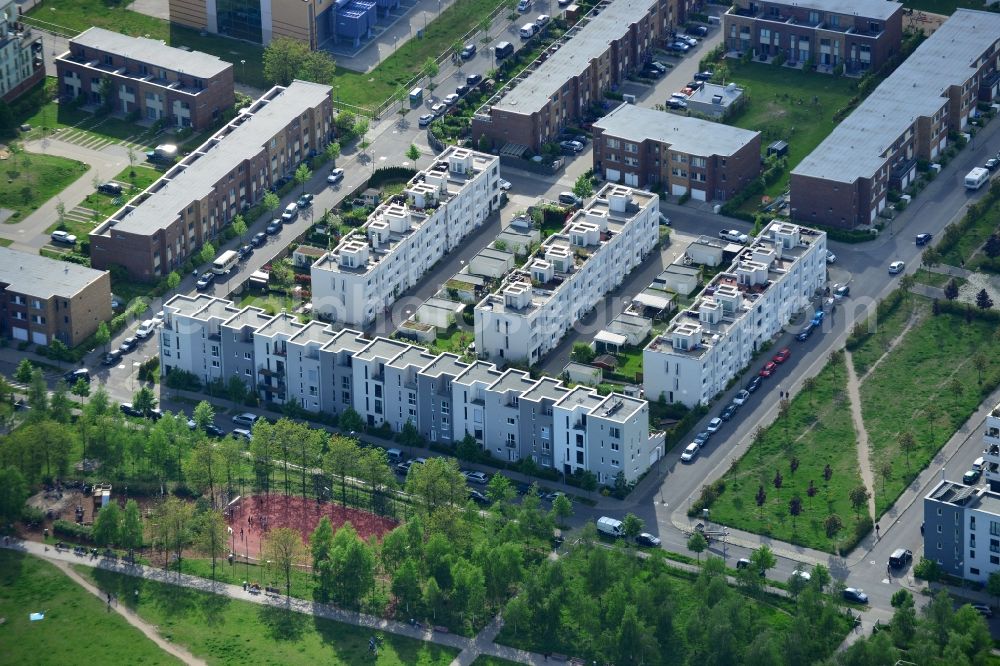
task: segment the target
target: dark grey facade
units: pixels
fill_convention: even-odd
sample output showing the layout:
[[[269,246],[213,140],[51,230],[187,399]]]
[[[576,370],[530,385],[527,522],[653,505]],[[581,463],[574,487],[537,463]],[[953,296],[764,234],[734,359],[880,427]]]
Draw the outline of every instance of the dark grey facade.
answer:
[[[456,436],[455,427],[456,419],[453,413],[453,380],[470,366],[462,362],[456,354],[443,354],[417,374],[417,383],[418,421],[420,433],[427,441],[440,442],[454,445],[465,435]],[[442,420],[447,415],[447,426]]]
[[[964,574],[965,514],[967,506],[974,503],[976,498],[975,488],[946,480],[942,480],[924,499],[924,557],[939,563],[945,573],[961,578]]]
[[[569,391],[560,381],[544,376],[537,384],[519,398],[519,437],[521,456],[533,458],[537,464],[548,467],[553,466],[553,405]]]

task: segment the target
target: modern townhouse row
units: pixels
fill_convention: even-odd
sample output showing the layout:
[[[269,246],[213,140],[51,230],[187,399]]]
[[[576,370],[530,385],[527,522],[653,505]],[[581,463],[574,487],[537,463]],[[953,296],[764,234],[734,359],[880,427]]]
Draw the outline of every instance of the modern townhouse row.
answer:
[[[933,162],[948,145],[949,133],[963,131],[978,113],[978,103],[995,103],[1000,97],[1000,13],[958,9],[887,78],[804,159],[790,173],[792,221],[846,228],[871,224],[887,206],[889,190],[901,191],[916,179],[918,161]]]
[[[346,235],[334,249],[316,261],[311,268],[313,303],[315,312],[324,319],[365,328],[390,307],[403,292],[416,284],[424,274],[447,253],[456,248],[467,235],[482,225],[499,205],[499,157],[457,147],[449,147],[435,159],[434,164],[415,175],[400,194],[379,205],[360,230]]]
[[[729,382],[747,366],[756,352],[773,339],[790,320],[793,314],[809,306],[826,282],[826,233],[774,219],[745,247],[740,249],[729,269],[716,275],[696,297],[693,305],[680,311],[662,334],[655,336],[643,351],[643,382],[646,397],[691,406],[706,404],[727,387]]]
[[[475,142],[484,136],[498,148],[508,144],[523,146],[538,152],[544,144],[552,141],[564,127],[578,123],[592,105],[601,101],[605,93],[623,83],[628,75],[638,70],[654,50],[662,47],[664,39],[684,21],[685,7],[674,0],[614,0],[599,3],[556,44],[488,100],[473,116],[472,132]]]
[[[975,462],[975,469],[982,474],[982,479],[976,479],[969,485],[942,478],[924,499],[924,557],[939,564],[945,573],[970,580],[985,582],[991,573],[1000,570],[1000,405],[996,405],[986,417],[982,434],[984,445],[982,459]]]
[[[57,339],[69,347],[77,346],[96,332],[101,322],[109,320],[112,316],[110,273],[38,255],[0,247],[0,337],[46,346]]]
[[[0,98],[5,102],[10,102],[45,78],[42,36],[20,21],[21,7],[15,0],[0,3]]]
[[[761,147],[760,132],[746,130],[696,118],[675,115],[624,103],[594,124],[593,159],[595,173],[600,174],[608,181],[651,190],[664,190],[675,196],[688,195],[696,201],[728,200],[761,174]]]
[[[519,369],[504,370],[482,360],[465,361],[455,354],[432,354],[423,348],[389,338],[366,339],[358,330],[338,330],[319,321],[303,323],[287,313],[270,316],[254,307],[237,308],[232,302],[205,295],[176,295],[164,305],[164,322],[158,332],[162,373],[177,369],[192,373],[205,383],[241,380],[262,399],[276,405],[294,404],[308,411],[340,414],[351,407],[373,428],[385,424],[398,433],[410,422],[428,441],[454,445],[469,435],[499,460],[512,461],[529,458],[541,465],[571,474],[580,469],[593,472],[601,483],[612,483],[619,473],[632,482],[663,455],[663,434],[649,435],[648,402],[616,393],[604,396],[589,388],[571,388],[552,378],[535,379]]]
[[[725,49],[730,53],[743,54],[750,51],[757,60],[772,62],[777,56],[789,65],[810,63],[827,72],[840,66],[847,72],[860,72],[881,67],[901,47],[903,4],[888,0],[736,0],[722,17]]]
[[[258,202],[283,179],[290,179],[298,165],[323,150],[333,137],[333,112],[329,86],[295,80],[289,87],[274,87],[196,149],[170,168],[164,175],[90,233],[92,267],[108,270],[113,264],[123,266],[134,279],[149,281],[162,277],[179,267],[236,216]]]
[[[59,98],[64,104],[78,100],[83,110],[106,110],[150,122],[162,121],[168,126],[203,130],[221,118],[222,114],[234,106],[235,100],[233,65],[213,55],[171,47],[158,40],[141,37],[133,37],[94,26],[68,41],[68,50],[55,59]]]
[[[476,307],[474,314],[475,346],[478,355],[502,365],[509,362],[535,363],[556,345],[573,324],[598,305],[600,299],[620,284],[657,244],[659,239],[659,199],[657,194],[606,183],[586,207],[577,211],[568,219],[561,232],[549,236],[521,267],[512,270],[493,293],[488,294]]]

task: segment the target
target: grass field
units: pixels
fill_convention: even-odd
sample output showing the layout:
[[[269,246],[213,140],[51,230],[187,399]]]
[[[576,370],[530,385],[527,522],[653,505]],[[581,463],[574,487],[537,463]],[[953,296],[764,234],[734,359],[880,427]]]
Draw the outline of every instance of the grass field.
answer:
[[[942,288],[953,278],[949,275],[933,272],[920,268],[914,276],[916,282],[927,285]],[[966,283],[966,280],[962,278],[955,278],[956,284],[960,287]]]
[[[47,234],[61,227],[80,238],[84,240],[93,228],[117,211],[121,206],[114,203],[116,197],[96,191],[91,194],[81,203],[81,207],[97,211],[96,218],[91,215],[85,220],[76,218],[79,216],[65,217],[61,224],[57,219],[46,230]],[[127,167],[113,178],[109,179],[124,184],[132,183],[132,188],[125,187],[125,192],[121,197],[121,201],[126,201],[137,194],[158,179],[162,174],[156,170],[148,167],[137,165],[134,169],[135,174],[134,178],[129,174],[133,170]]]
[[[51,135],[51,130],[64,130],[70,128],[85,132],[95,138],[108,138],[129,141],[151,149],[155,138],[153,131],[122,119],[92,114],[65,104],[58,104],[53,99],[43,106],[33,115],[25,120],[33,129],[27,138],[36,139]],[[141,154],[138,159],[145,159]]]
[[[55,156],[21,152],[4,161],[2,168],[3,178],[0,178],[0,207],[15,211],[16,215],[7,220],[8,224],[16,223],[53,197],[85,173],[87,169],[86,165],[77,161]]]
[[[710,507],[711,520],[756,533],[767,534],[786,541],[828,551],[834,550],[836,543],[853,527],[854,517],[849,498],[849,491],[861,483],[856,448],[856,439],[846,395],[846,368],[842,361],[826,366],[815,379],[815,387],[801,391],[790,403],[787,417],[779,418],[724,476],[725,490]],[[832,540],[825,535],[824,520],[831,514],[839,515],[844,525],[844,531]],[[795,495],[801,499],[802,514],[794,521],[789,512],[790,502]],[[766,496],[762,507],[757,507],[756,496],[762,485]],[[833,473],[829,482],[824,482],[823,470],[828,463]],[[794,456],[799,462],[799,468],[792,474],[789,463]],[[807,492],[811,481],[819,492],[810,499]],[[775,487],[774,480],[779,471],[782,477],[781,489]]]
[[[946,314],[932,316],[928,301],[914,297],[921,318],[861,386],[862,411],[871,443],[873,467],[878,471],[883,460],[892,463],[892,472],[882,493],[883,479],[877,475],[876,506],[880,514],[890,506],[918,472],[928,465],[940,448],[961,424],[965,422],[1000,378],[1000,345],[995,326],[978,320],[966,324],[964,317]],[[907,430],[914,435],[916,446],[907,459],[899,444],[900,435]],[[981,375],[976,363],[982,363]]]
[[[7,618],[0,630],[0,664],[72,664],[86,660],[88,655],[106,664],[180,664],[177,660],[164,652],[116,613],[108,613],[104,603],[72,581],[54,566],[36,558],[0,549],[0,617]],[[29,622],[30,612],[45,612],[44,621]]]
[[[388,666],[401,665],[448,665],[456,654],[456,650],[386,633],[376,661],[367,650],[372,630],[269,607],[230,599],[214,594],[153,582],[80,566],[78,570],[102,589],[115,593],[144,619],[157,626],[164,636],[212,664],[262,664],[315,663],[352,665],[370,662]],[[139,601],[135,602],[133,592],[138,585]]]
[[[520,663],[496,657],[485,655],[481,655],[472,662],[473,666],[510,666]]]

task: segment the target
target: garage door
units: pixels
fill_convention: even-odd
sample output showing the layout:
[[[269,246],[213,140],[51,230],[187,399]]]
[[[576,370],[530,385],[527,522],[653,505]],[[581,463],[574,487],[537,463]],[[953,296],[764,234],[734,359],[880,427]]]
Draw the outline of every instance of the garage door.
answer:
[[[619,170],[609,168],[606,171],[606,179],[611,182],[618,182],[621,175]]]
[[[47,336],[43,333],[39,332],[32,332],[32,343],[39,345],[43,345],[43,346],[48,344]]]
[[[691,197],[693,200],[705,202],[706,200],[706,193],[705,191],[692,188],[691,193]]]
[[[12,335],[13,339],[21,341],[28,341],[28,330],[25,328],[16,327],[12,327]]]
[[[626,173],[624,179],[624,184],[631,187],[638,187],[638,175],[633,173]]]
[[[682,196],[687,193],[688,190],[685,186],[677,184],[673,184],[671,187],[671,194],[674,196]]]

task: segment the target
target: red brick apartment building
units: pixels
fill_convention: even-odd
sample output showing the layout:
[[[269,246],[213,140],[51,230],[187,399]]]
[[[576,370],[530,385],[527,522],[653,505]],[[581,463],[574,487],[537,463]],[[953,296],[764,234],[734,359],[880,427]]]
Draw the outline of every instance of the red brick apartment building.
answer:
[[[732,7],[723,15],[724,44],[728,52],[741,54],[751,51],[755,58],[769,61],[780,54],[791,64],[812,62],[822,69],[829,70],[841,64],[847,72],[877,69],[901,48],[903,5],[889,0],[735,0]]]
[[[593,103],[602,101],[605,92],[624,81],[629,73],[634,72],[677,26],[683,23],[683,9],[676,0],[612,0],[600,3],[539,58],[486,102],[474,115],[472,125],[473,140],[485,136],[498,148],[508,144],[522,145],[536,152],[568,125],[575,125]]]
[[[235,103],[233,65],[209,54],[175,48],[153,39],[132,37],[96,27],[89,29],[69,41],[69,49],[55,60],[60,99],[69,102],[83,96],[83,109],[97,109],[109,104],[112,113],[127,115],[137,112],[140,119],[151,122],[163,120],[167,126],[188,127],[198,130],[207,128]]]
[[[1000,99],[1000,13],[960,9],[924,42],[898,69],[881,84],[809,155],[792,170],[790,180],[792,219],[800,223],[849,228],[872,223],[886,207],[889,189],[903,190],[917,178],[917,160],[934,161],[947,146],[949,131],[963,131],[978,112],[977,103],[993,103]]]
[[[593,159],[595,172],[609,181],[653,191],[663,190],[674,196],[689,195],[697,201],[727,200],[761,174],[761,133],[700,119],[672,114],[628,104],[623,104],[594,124]]]
[[[108,272],[95,270],[80,265],[0,247],[0,336],[46,346],[56,339],[71,347],[78,345],[95,332],[101,322],[112,317],[110,276]]]
[[[260,201],[279,179],[291,176],[300,163],[323,150],[333,137],[332,103],[329,86],[295,80],[289,87],[274,87],[194,151],[172,167],[158,180],[90,234],[92,267],[106,269],[115,264],[123,265],[134,279],[154,281],[181,266],[188,257],[217,235],[237,214]]]

